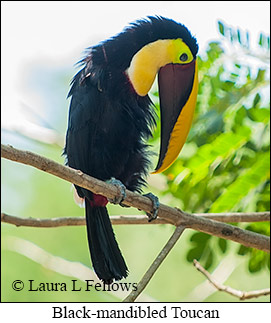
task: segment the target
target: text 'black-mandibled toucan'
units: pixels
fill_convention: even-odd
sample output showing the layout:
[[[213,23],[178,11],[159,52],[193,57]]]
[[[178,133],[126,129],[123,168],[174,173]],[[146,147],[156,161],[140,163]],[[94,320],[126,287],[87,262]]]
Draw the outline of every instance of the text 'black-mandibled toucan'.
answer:
[[[107,180],[114,178],[122,182],[128,190],[140,192],[150,168],[150,156],[146,142],[151,135],[155,124],[155,112],[148,94],[157,74],[158,80],[161,117],[161,139],[158,163],[153,173],[160,173],[169,167],[176,159],[184,144],[190,129],[196,102],[198,78],[197,73],[197,58],[198,46],[196,40],[185,26],[170,19],[159,17],[149,17],[131,24],[119,34],[90,48],[87,55],[81,62],[82,68],[73,79],[69,94],[71,98],[66,143],[64,151],[69,166],[101,180]],[[106,207],[108,200],[83,188],[76,186],[77,193],[85,202],[88,240],[93,267],[98,277],[106,283],[127,277],[128,270],[114,235]]]

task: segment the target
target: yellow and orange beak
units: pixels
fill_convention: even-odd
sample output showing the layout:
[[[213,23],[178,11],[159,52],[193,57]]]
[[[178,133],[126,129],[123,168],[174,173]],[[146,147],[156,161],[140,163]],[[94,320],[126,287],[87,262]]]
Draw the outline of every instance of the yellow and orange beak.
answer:
[[[160,68],[158,75],[159,95],[160,100],[161,122],[161,133],[160,152],[158,162],[155,170],[152,174],[156,174],[164,171],[176,160],[187,138],[192,122],[195,108],[198,89],[198,81],[197,60],[195,59],[187,64],[168,64]]]

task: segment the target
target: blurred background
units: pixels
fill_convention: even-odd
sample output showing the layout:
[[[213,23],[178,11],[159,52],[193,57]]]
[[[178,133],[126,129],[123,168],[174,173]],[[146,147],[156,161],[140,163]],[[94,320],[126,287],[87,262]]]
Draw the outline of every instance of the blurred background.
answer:
[[[119,32],[132,21],[151,15],[160,15],[171,18],[186,25],[199,42],[199,93],[194,122],[186,144],[177,161],[163,174],[149,176],[147,190],[158,195],[162,203],[181,208],[187,212],[249,212],[269,210],[270,178],[269,172],[270,142],[270,64],[270,3],[266,1],[160,1],[156,2],[146,1],[29,2],[3,1],[1,5],[2,30],[1,53],[2,83],[1,142],[25,150],[30,150],[64,164],[62,153],[66,128],[69,102],[67,95],[72,77],[78,70],[74,64],[84,57],[84,52],[86,48]],[[72,279],[78,279],[79,286],[84,286],[82,281],[89,278],[90,262],[85,227],[39,228],[16,227],[8,224],[2,224],[2,285],[2,301],[17,302],[50,302],[119,301],[125,297],[123,293],[97,292],[41,292],[15,291],[10,287],[14,280],[45,282],[65,282],[70,285]],[[214,272],[217,280],[236,289],[246,291],[267,288],[270,284],[270,259],[269,254],[201,233],[187,230],[163,263],[139,299],[143,301],[236,302],[237,298],[215,290],[193,266],[192,261],[196,258],[209,272]],[[74,203],[71,184],[29,167],[3,159],[1,171],[2,179],[2,212],[19,217],[47,218],[83,216],[85,211]],[[169,225],[122,225],[113,227],[119,244],[131,272],[126,281],[133,283],[138,282],[175,229]],[[269,223],[242,223],[240,227],[268,235],[270,231]],[[143,214],[138,211],[109,205],[110,214]],[[153,151],[158,153],[159,145],[159,124],[151,142]],[[156,84],[150,94],[159,115],[159,103]],[[254,302],[268,302],[269,296],[248,300]],[[156,156],[152,164],[156,165]]]

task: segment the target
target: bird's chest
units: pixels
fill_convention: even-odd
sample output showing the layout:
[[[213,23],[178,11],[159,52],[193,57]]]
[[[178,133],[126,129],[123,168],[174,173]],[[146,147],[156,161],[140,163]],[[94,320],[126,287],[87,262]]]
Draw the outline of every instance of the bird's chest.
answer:
[[[122,111],[113,111],[112,109],[103,111],[99,122],[94,125],[94,130],[91,134],[96,145],[107,148],[111,146],[117,151],[121,149],[125,149],[129,148],[133,149],[134,144],[140,139],[140,132],[137,128],[137,120],[126,114]]]

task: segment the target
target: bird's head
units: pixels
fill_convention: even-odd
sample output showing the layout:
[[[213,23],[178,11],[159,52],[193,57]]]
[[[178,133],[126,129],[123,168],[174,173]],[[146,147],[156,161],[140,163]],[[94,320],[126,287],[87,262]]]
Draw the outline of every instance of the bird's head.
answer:
[[[139,20],[129,26],[120,34],[101,44],[97,48],[101,53],[102,60],[109,64],[113,65],[124,72],[137,95],[143,97],[147,95],[151,88],[157,74],[158,80],[161,118],[161,139],[159,160],[154,173],[159,173],[165,170],[175,161],[185,142],[192,123],[193,114],[195,107],[198,88],[197,67],[197,61],[196,57],[198,50],[198,46],[196,40],[185,26],[170,19],[159,17],[148,17],[148,19]]]

